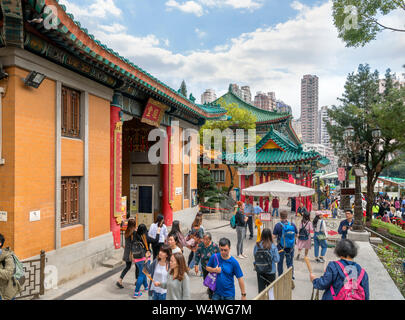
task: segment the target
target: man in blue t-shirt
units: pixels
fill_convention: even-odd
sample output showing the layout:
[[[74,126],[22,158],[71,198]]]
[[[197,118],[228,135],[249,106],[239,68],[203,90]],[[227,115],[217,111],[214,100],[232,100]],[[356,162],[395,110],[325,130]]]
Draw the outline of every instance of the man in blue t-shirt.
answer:
[[[283,233],[283,227],[289,223],[288,218],[288,212],[284,210],[280,214],[281,221],[275,225],[273,232],[273,236],[277,236],[277,241],[278,245],[277,246],[279,251],[280,259],[277,266],[278,268],[278,275],[280,276],[283,272],[284,255],[286,258],[286,262],[287,268],[293,267],[294,249],[294,245],[290,248],[284,248],[281,244],[281,240]],[[293,223],[290,223],[294,229],[295,237],[295,241],[298,234],[297,226]],[[294,275],[293,278],[294,280]]]
[[[341,222],[338,229],[338,233],[342,235],[341,239],[346,239],[347,237],[348,229],[350,231],[354,221],[353,218],[353,214],[352,210],[348,210],[345,212],[346,218],[346,219],[342,221]]]
[[[216,288],[211,300],[235,300],[235,293],[234,276],[237,278],[242,296],[241,299],[246,301],[246,294],[242,271],[238,261],[230,255],[230,240],[226,238],[221,238],[219,242],[220,254],[216,254],[211,257],[207,265],[206,270],[211,273],[217,273]]]

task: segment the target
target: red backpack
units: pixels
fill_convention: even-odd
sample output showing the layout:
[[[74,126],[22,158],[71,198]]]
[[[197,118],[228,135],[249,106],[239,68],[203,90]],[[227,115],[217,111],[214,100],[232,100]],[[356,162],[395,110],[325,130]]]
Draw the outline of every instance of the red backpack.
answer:
[[[342,263],[336,260],[336,262],[340,267],[345,275],[346,279],[344,285],[336,296],[332,285],[330,289],[334,300],[365,300],[365,292],[360,284],[365,274],[365,270],[361,268],[361,273],[357,279],[350,278],[345,269]]]

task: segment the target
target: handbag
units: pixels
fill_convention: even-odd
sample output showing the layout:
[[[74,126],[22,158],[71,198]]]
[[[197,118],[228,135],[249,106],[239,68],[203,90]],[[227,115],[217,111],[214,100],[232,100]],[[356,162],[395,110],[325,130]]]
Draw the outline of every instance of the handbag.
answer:
[[[317,237],[318,241],[326,240],[327,237],[325,233],[320,233],[322,234],[318,234]],[[320,232],[321,232],[323,225],[321,225]],[[323,219],[321,223],[324,223]]]
[[[214,292],[216,289],[217,273],[209,273],[204,280],[204,281],[203,285],[207,287]],[[217,256],[217,254],[215,254],[215,258],[216,258],[218,264],[217,267],[219,266],[219,262]]]

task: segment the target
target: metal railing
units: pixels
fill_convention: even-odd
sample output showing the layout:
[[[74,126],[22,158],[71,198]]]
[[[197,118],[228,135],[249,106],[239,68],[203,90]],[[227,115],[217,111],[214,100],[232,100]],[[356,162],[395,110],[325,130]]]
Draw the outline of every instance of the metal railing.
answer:
[[[288,270],[279,277],[258,295],[252,300],[268,300],[274,296],[274,300],[292,300],[292,279],[293,269],[291,266]]]
[[[381,238],[387,242],[398,247],[400,252],[400,257],[404,259],[405,247],[395,242],[388,238],[373,230],[366,227],[364,227],[366,231],[367,231],[376,235]]]
[[[30,298],[34,299],[38,299],[40,295],[44,295],[45,291],[44,280],[45,282],[45,268],[46,258],[45,251],[41,250],[39,259],[28,260],[22,261],[24,267],[25,273],[25,282],[22,288],[22,292],[16,296],[16,299],[26,299]]]

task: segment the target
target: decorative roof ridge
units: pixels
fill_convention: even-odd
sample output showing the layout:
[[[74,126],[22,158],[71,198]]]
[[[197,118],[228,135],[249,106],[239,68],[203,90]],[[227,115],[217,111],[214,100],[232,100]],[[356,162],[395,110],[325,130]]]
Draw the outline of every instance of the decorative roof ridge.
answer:
[[[285,113],[274,111],[265,110],[257,107],[247,102],[238,96],[233,92],[231,91],[226,92],[229,93],[233,96],[235,97],[243,103],[247,105],[252,108],[256,109],[259,112],[261,112],[280,116],[280,118],[285,117],[292,117],[292,115],[288,113]]]
[[[99,53],[93,50],[95,46],[102,52],[113,59],[102,59],[101,61],[106,60],[109,62],[109,66],[116,69],[129,78],[135,80],[135,77],[139,79],[138,81],[147,86],[152,88],[164,97],[182,106],[184,106],[197,112],[199,111],[193,109],[198,109],[202,112],[203,116],[207,116],[207,111],[202,109],[193,101],[188,98],[181,95],[175,90],[130,61],[126,58],[121,56],[116,52],[100,42],[99,40],[95,39],[94,35],[88,33],[87,29],[81,27],[80,22],[74,20],[73,14],[67,12],[66,6],[62,4],[59,4],[59,0],[43,0],[34,2],[33,0],[29,0],[30,4],[35,8],[35,10],[45,18],[43,11],[43,7],[46,5],[57,5],[70,21],[71,23],[70,28],[61,21],[58,9],[58,30],[64,29],[64,33],[70,32],[76,38],[76,44],[79,43],[80,50],[87,46],[96,55],[98,55],[103,58]],[[74,25],[78,30],[88,37],[91,47],[89,47],[84,43],[77,39],[78,34],[74,34],[71,29]],[[159,90],[156,84],[162,86],[163,91]],[[121,62],[122,66],[116,64],[117,60]],[[222,109],[224,114],[226,113],[226,109]],[[151,83],[145,82],[149,79]],[[122,68],[123,65],[126,68]]]

